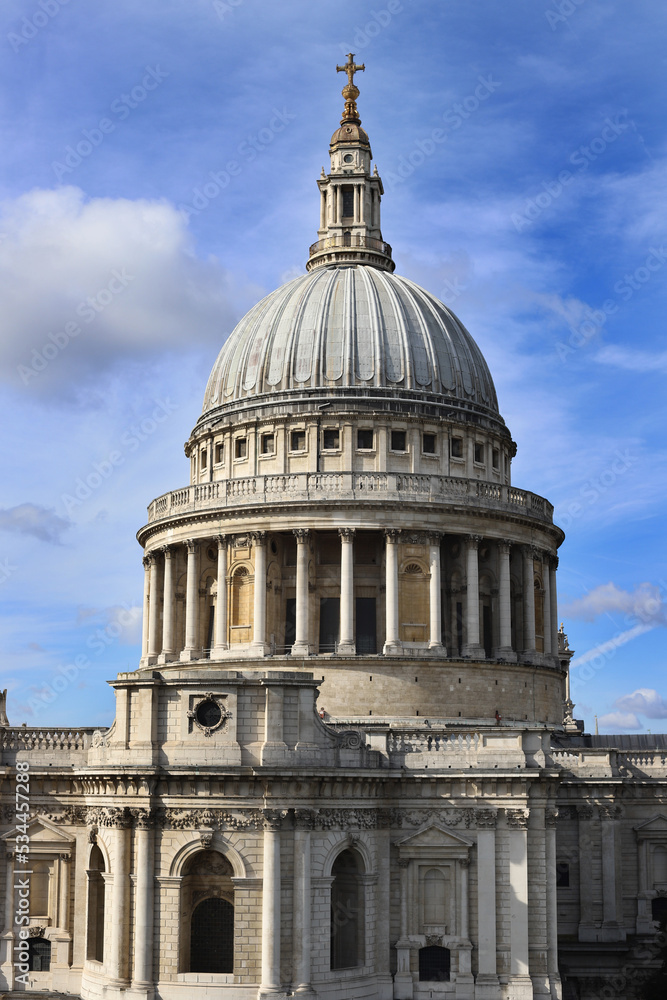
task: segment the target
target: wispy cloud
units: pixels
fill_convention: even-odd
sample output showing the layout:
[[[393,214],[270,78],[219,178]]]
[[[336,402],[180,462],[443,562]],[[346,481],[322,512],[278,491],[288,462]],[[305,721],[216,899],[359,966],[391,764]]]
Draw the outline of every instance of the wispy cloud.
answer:
[[[640,688],[629,694],[616,699],[615,706],[623,711],[632,712],[647,716],[648,718],[667,719],[667,699],[662,696],[654,689]]]
[[[619,711],[605,714],[599,717],[598,722],[599,726],[604,730],[612,732],[635,732],[643,728],[639,720],[635,714]]]
[[[576,618],[590,622],[606,613],[620,613],[634,616],[650,627],[667,625],[667,615],[659,587],[648,582],[642,583],[632,592],[617,587],[612,581],[598,586],[581,598],[575,599],[561,608],[562,614],[570,618]]]
[[[30,503],[25,503],[10,508],[0,509],[0,530],[32,536],[40,540],[55,544],[62,544],[62,534],[72,525],[70,521],[56,514],[55,510]]]
[[[618,346],[608,345],[599,350],[595,356],[597,362],[627,371],[639,373],[649,373],[658,372],[662,374],[667,374],[667,351],[659,352],[653,352],[642,350],[636,350]]]

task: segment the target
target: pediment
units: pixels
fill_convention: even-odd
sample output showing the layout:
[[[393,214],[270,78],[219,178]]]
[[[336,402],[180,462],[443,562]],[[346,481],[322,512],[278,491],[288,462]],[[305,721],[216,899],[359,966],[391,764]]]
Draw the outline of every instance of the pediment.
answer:
[[[431,823],[397,843],[402,855],[407,856],[414,852],[420,854],[427,850],[435,853],[444,851],[464,853],[472,846],[472,841],[438,824]]]
[[[28,824],[28,834],[31,845],[49,845],[69,847],[75,842],[75,837],[65,832],[50,821],[37,815]],[[9,832],[3,835],[0,839],[6,842],[16,838],[16,829],[12,828]]]
[[[656,836],[667,838],[667,818],[664,814],[660,813],[634,828],[639,837]]]

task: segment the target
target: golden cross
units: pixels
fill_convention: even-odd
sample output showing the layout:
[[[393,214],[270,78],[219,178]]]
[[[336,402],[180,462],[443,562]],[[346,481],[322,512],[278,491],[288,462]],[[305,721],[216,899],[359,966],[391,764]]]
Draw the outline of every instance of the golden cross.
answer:
[[[336,67],[337,72],[346,72],[348,77],[349,85],[354,87],[354,74],[358,71],[365,71],[365,64],[356,65],[354,61],[354,53],[348,53],[348,61],[345,65]]]

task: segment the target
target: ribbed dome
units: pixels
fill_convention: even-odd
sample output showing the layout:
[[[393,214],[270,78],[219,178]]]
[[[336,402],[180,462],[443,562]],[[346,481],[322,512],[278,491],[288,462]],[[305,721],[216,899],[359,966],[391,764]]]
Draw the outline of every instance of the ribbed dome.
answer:
[[[287,283],[261,300],[237,325],[217,357],[205,392],[203,413],[246,399],[249,404],[261,396],[329,389],[372,389],[408,391],[410,395],[438,395],[472,404],[498,415],[498,405],[492,378],[481,352],[464,326],[439,300],[409,280],[369,265],[323,267]]]

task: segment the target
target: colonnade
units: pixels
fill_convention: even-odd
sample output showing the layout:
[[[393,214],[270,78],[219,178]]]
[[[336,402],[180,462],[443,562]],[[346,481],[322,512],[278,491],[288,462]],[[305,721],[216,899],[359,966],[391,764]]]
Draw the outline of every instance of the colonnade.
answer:
[[[494,657],[511,661],[518,659],[512,636],[512,602],[510,554],[513,547],[521,552],[522,634],[520,657],[531,662],[539,658],[536,633],[535,564],[540,568],[542,607],[542,654],[557,657],[557,622],[556,557],[550,553],[507,539],[491,539],[476,535],[457,536],[464,546],[457,564],[463,568],[466,582],[460,589],[465,596],[463,620],[465,639],[461,652],[465,658],[484,658],[483,625],[480,619],[480,546],[497,545],[497,586],[492,595],[497,598],[497,639],[493,652]],[[211,538],[182,542],[186,552],[185,620],[183,649],[175,648],[175,546],[167,545],[151,551],[144,558],[145,574],[142,654],[145,662],[199,659],[202,654],[199,617],[200,575],[198,551],[200,544],[211,544]],[[296,552],[295,594],[295,637],[290,652],[297,657],[313,653],[309,568],[314,532],[307,528],[295,528]],[[414,534],[385,528],[385,632],[382,652],[386,655],[400,655],[407,649],[400,637],[399,593],[400,542],[414,542]],[[339,655],[354,655],[356,651],[354,620],[355,577],[354,527],[339,527],[340,547],[339,638],[335,649]],[[442,534],[431,532],[421,537],[428,555],[428,639],[419,645],[437,655],[448,655],[443,640],[443,601]],[[257,531],[243,536],[254,552],[254,581],[250,652],[261,657],[273,652],[267,638],[267,531]],[[224,656],[230,648],[228,639],[230,546],[234,545],[234,536],[218,535],[217,540],[217,591],[210,656]],[[162,623],[159,616],[161,602],[163,607]]]

